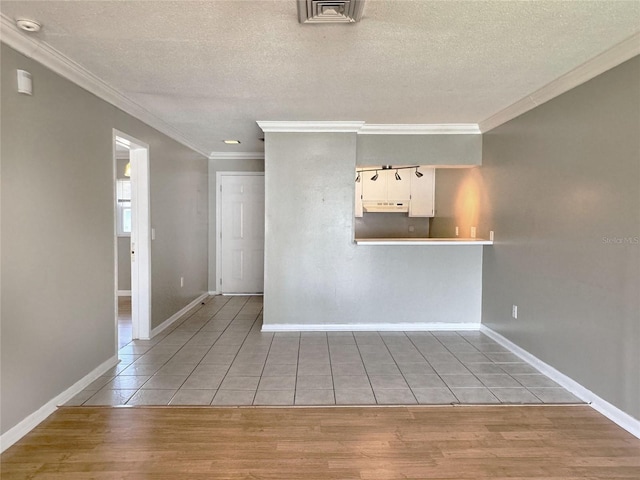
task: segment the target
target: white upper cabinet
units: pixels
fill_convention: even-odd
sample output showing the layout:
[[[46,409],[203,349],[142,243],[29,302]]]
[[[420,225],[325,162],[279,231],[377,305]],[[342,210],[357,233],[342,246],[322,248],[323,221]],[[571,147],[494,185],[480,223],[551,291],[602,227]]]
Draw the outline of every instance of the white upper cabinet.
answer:
[[[419,167],[418,171],[424,175],[421,177],[415,176],[415,170],[405,170],[404,172],[411,172],[410,179],[410,185],[411,197],[409,205],[409,217],[434,217],[435,189],[435,168]]]
[[[405,202],[409,201],[411,195],[410,190],[411,186],[410,179],[410,175],[414,173],[410,170],[401,170],[397,171],[400,181],[395,177],[396,173],[396,170],[386,170],[385,173],[387,177],[387,197],[389,202]]]
[[[395,179],[396,169],[387,170],[377,170],[377,180],[372,180],[376,173],[375,171],[363,172],[363,199],[368,202],[409,202],[411,184],[410,186],[409,174],[410,170],[398,170],[401,180]]]
[[[434,217],[435,175],[435,168],[419,166],[416,170],[423,175],[418,178],[415,168],[394,169],[360,172],[360,182],[356,182],[355,193],[355,217],[362,217],[364,212],[408,212],[409,217]],[[396,179],[396,172],[401,179]],[[377,174],[376,180],[371,180]],[[368,170],[376,167],[367,167]]]
[[[376,172],[368,171],[362,173],[363,187],[362,185],[363,193],[363,200],[373,202],[387,202],[388,197],[387,195],[388,171],[384,170],[380,170]],[[371,179],[377,174],[377,178],[375,181]]]

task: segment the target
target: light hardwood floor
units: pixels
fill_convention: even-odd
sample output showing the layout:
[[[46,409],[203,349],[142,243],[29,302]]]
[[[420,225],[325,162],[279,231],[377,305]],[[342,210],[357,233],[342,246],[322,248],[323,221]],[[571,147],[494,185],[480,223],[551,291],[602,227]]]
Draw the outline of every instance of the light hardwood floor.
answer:
[[[1,476],[3,480],[31,478],[40,479],[305,479],[528,479],[640,479],[640,441],[587,406],[449,406],[445,407],[388,407],[254,408],[140,407],[136,408],[66,407],[59,410],[2,455]]]
[[[131,296],[123,296],[118,298],[118,345],[120,349],[132,341],[132,311]]]

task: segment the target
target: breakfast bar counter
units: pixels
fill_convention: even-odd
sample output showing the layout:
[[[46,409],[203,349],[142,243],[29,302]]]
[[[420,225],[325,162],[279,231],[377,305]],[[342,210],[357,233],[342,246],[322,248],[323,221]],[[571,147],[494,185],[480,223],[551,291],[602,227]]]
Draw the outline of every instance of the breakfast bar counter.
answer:
[[[354,242],[358,245],[395,245],[399,246],[416,245],[433,246],[454,245],[458,246],[465,245],[492,245],[494,241],[478,238],[356,238]]]

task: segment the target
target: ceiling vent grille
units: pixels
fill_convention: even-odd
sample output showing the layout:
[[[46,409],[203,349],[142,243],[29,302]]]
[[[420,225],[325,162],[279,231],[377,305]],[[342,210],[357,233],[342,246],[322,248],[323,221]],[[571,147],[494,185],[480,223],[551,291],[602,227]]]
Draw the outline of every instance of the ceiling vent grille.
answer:
[[[361,19],[364,5],[364,0],[297,0],[298,5],[299,23],[355,23]]]

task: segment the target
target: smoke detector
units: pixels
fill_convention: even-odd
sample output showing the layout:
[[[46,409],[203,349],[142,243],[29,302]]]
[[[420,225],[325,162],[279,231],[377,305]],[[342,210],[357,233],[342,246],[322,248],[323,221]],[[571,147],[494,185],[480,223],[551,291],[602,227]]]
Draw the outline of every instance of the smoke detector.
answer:
[[[364,0],[297,0],[298,8],[299,22],[304,24],[309,23],[355,23],[361,19],[364,5]]]
[[[16,19],[15,24],[21,29],[27,32],[31,33],[35,33],[40,31],[42,26],[40,23],[34,20],[26,19]]]

